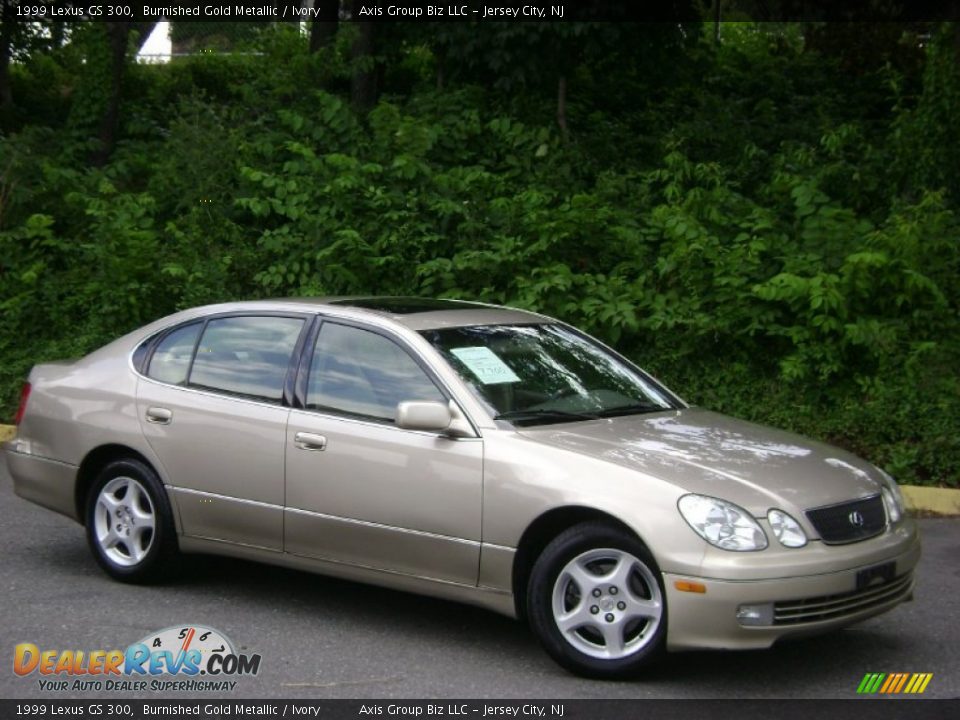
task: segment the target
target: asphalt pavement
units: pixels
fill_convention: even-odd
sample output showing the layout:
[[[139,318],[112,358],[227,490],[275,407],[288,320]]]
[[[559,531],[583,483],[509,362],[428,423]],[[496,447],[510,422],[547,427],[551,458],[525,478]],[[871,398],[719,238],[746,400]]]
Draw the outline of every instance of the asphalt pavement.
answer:
[[[602,682],[576,678],[552,663],[523,625],[480,609],[319,576],[233,560],[195,556],[185,557],[182,577],[170,585],[146,587],[124,585],[107,579],[89,554],[81,525],[15,497],[4,463],[0,464],[0,698],[36,698],[157,697],[153,693],[79,692],[50,693],[39,688],[37,673],[21,678],[11,671],[15,644],[29,642],[42,649],[102,650],[123,649],[152,632],[172,626],[200,624],[220,630],[243,652],[262,655],[259,675],[240,678],[231,698],[587,699],[593,698],[851,698],[867,672],[934,673],[923,697],[960,698],[960,520],[938,519],[921,520],[924,547],[915,599],[887,614],[832,634],[785,643],[767,651],[682,653],[671,655],[640,679],[627,682]]]

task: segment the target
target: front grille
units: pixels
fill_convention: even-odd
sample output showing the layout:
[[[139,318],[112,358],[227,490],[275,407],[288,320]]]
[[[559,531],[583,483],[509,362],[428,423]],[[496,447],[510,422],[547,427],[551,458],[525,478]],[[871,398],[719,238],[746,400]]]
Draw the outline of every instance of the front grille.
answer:
[[[829,544],[842,544],[860,541],[880,534],[886,526],[886,516],[881,495],[835,505],[807,510],[806,515],[820,536],[823,542]]]
[[[774,625],[790,625],[836,619],[891,602],[905,599],[912,587],[912,574],[908,573],[886,584],[845,593],[800,600],[781,601],[774,604]]]

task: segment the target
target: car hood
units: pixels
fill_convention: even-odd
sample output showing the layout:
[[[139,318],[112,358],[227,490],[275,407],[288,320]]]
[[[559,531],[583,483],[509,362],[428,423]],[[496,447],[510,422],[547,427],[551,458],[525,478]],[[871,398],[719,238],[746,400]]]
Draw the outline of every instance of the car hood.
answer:
[[[846,451],[787,432],[695,408],[542,427],[523,428],[520,432],[529,439],[634,469],[676,485],[686,491],[719,497],[740,505],[758,515],[765,514],[770,507],[799,510],[828,505],[877,494],[881,489],[879,471],[868,463]]]

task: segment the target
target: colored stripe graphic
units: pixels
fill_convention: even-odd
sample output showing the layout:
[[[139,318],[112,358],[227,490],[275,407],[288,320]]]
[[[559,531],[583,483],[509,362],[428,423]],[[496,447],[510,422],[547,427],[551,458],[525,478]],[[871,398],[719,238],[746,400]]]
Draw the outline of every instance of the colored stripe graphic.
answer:
[[[889,675],[880,690],[880,693],[888,693],[900,678],[900,674],[894,673]]]
[[[882,673],[867,673],[862,680],[857,692],[861,694],[871,694],[876,692],[879,687],[880,683],[886,675]]]
[[[900,678],[895,688],[892,689],[891,692],[900,693],[903,687],[908,679],[908,673],[903,673]]]
[[[933,673],[866,673],[855,691],[859,694],[923,694],[933,677]]]

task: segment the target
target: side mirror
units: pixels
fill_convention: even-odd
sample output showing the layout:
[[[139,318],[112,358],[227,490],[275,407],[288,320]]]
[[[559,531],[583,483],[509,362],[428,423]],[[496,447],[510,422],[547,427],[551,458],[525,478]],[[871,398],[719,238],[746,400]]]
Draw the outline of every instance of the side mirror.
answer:
[[[442,433],[452,438],[465,438],[476,437],[476,433],[458,406],[451,400],[449,404],[435,401],[405,401],[398,404],[395,415],[395,423],[397,427],[408,429]]]
[[[450,425],[453,418],[449,407],[445,403],[429,401],[404,401],[397,405],[395,420],[397,426],[405,429],[440,432],[445,431]]]

